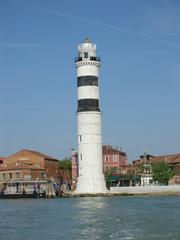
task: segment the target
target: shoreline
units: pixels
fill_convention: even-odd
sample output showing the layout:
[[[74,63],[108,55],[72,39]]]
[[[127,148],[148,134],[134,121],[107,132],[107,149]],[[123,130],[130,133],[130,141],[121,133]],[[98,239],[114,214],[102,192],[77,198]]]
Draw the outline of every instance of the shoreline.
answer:
[[[54,198],[67,198],[88,197],[117,197],[130,196],[128,197],[135,196],[180,196],[180,185],[174,185],[162,186],[155,185],[151,186],[144,186],[116,187],[112,187],[108,190],[104,192],[91,193],[83,192],[85,193],[80,193],[73,191],[67,191],[61,192],[61,194],[56,195],[55,193],[53,194],[42,194],[44,193],[36,194],[19,193],[13,194],[0,194],[0,199],[7,199],[28,198],[37,198],[35,199],[42,198],[47,198],[45,199]]]
[[[40,197],[40,198],[29,196],[28,195],[24,196],[23,195],[16,197],[18,196],[10,196],[6,195],[2,197],[3,196],[0,196],[0,200],[5,200],[10,199],[14,200],[19,199],[49,199],[68,198],[87,198],[106,197],[110,197],[108,198],[115,197],[153,197],[158,196],[156,197],[165,196],[180,196],[180,192],[163,192],[145,193],[98,193],[94,194],[86,193],[79,193],[67,192],[63,194],[64,195],[60,197],[52,196]]]
[[[63,198],[77,198],[81,197],[79,198],[86,197],[125,197],[130,196],[128,197],[135,196],[133,197],[142,196],[180,196],[180,192],[162,192],[146,193],[99,193],[95,194],[85,193],[75,193],[69,192],[71,193],[64,193]]]

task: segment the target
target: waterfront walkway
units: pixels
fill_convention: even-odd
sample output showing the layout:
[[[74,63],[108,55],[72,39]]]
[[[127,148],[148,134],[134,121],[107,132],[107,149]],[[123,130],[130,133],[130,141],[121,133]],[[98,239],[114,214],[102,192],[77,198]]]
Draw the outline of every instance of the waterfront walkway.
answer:
[[[105,193],[82,193],[70,192],[66,192],[64,195],[64,197],[103,197],[122,196],[130,196],[139,195],[137,196],[144,195],[180,195],[180,185],[170,185],[168,186],[142,186],[124,187],[111,187],[110,190]]]
[[[170,194],[168,195],[175,194],[180,195],[180,185],[169,185],[167,186],[142,186],[124,187],[111,187],[110,192],[110,193],[119,194],[164,194]]]

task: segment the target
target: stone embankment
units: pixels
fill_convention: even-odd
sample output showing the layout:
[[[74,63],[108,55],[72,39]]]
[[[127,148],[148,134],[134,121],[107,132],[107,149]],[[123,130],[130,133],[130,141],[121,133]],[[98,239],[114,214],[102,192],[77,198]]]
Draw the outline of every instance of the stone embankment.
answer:
[[[88,193],[83,193],[79,194],[74,192],[70,192],[64,193],[63,197],[103,197],[122,196],[141,196],[162,195],[171,195],[169,196],[176,195],[180,195],[180,185],[171,185],[169,186],[145,186],[123,187],[111,187],[110,191],[108,191],[105,193],[92,193],[94,194]]]
[[[180,185],[171,185],[167,186],[143,186],[125,187],[111,187],[110,192],[112,194],[119,194],[136,195],[180,195]]]

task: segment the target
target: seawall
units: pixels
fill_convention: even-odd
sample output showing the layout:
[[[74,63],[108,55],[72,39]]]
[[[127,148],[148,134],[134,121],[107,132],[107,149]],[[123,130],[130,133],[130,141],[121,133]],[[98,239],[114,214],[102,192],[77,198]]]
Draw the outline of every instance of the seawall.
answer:
[[[180,185],[169,185],[167,186],[143,186],[125,187],[111,187],[110,192],[110,193],[119,194],[132,194],[141,195],[145,194],[153,195],[151,194],[158,195],[180,195]]]
[[[175,196],[180,195],[180,185],[172,185],[168,186],[146,186],[124,187],[111,187],[111,188],[108,192],[104,193],[92,193],[94,194],[88,193],[82,193],[68,192],[64,193],[63,197],[103,197],[122,196],[151,196],[155,195],[162,196],[170,196],[174,195]]]

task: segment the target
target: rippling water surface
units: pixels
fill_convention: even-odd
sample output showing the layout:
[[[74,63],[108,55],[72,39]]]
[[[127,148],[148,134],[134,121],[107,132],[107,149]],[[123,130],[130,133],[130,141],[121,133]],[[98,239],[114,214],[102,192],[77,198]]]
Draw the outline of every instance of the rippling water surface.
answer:
[[[60,199],[4,200],[0,200],[0,240],[68,240],[72,239],[83,240],[99,239],[138,240],[180,240],[180,197],[175,197],[128,197],[96,198],[74,198]]]

